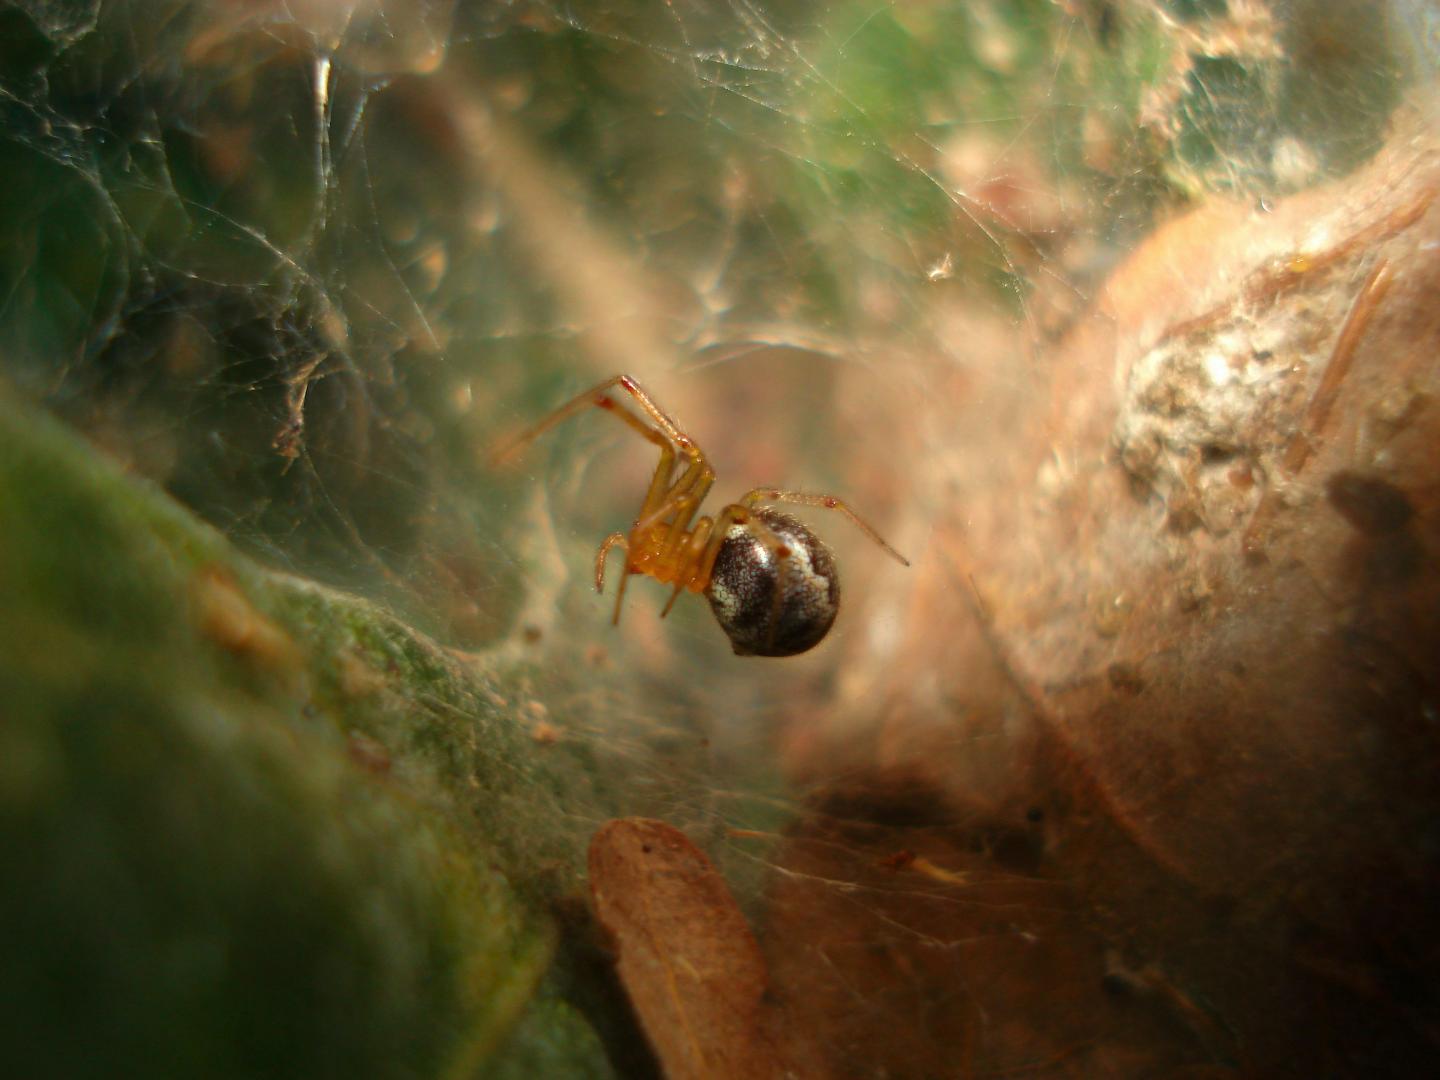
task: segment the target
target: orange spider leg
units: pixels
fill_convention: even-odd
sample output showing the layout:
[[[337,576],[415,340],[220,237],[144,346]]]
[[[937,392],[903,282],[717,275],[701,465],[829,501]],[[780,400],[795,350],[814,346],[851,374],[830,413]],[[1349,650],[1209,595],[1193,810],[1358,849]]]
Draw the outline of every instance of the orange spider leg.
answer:
[[[665,501],[678,502],[679,497],[702,480],[706,490],[715,477],[702,451],[629,375],[620,375],[607,380],[581,398],[592,398],[597,405],[612,412],[661,449],[661,459],[631,533],[663,519],[669,509],[658,509]],[[629,392],[659,430],[646,426],[642,420],[625,410],[616,408],[605,392],[614,385]],[[679,480],[672,485],[674,457],[677,451],[690,461]],[[561,409],[579,408],[578,399]],[[557,422],[564,417],[555,417],[550,423]]]
[[[661,432],[645,425],[644,421],[627,410],[619,407],[610,397],[603,394],[594,400],[594,404],[615,416],[660,449],[660,457],[642,506],[641,513],[661,499],[670,488],[674,473],[676,451],[670,440]]]
[[[911,566],[910,562],[888,543],[843,500],[835,496],[812,494],[770,488],[766,489],[755,489],[745,495],[740,501],[743,506],[753,507],[762,503],[775,502],[792,503],[839,511],[849,518],[866,536],[904,566]]]
[[[504,463],[564,421],[591,406],[610,412],[659,449],[661,457],[642,508],[642,514],[657,502],[670,487],[677,448],[692,459],[699,455],[698,448],[629,376],[617,375],[584,392],[557,408],[539,422],[500,448],[493,456],[496,463]],[[617,386],[630,393],[642,409],[656,424],[656,428],[649,427],[638,417],[619,405],[607,392]]]
[[[681,451],[698,451],[691,439],[681,431],[672,418],[659,407],[648,394],[632,377],[622,374],[605,381],[596,390],[602,391],[614,385],[619,385],[633,396],[644,411]]]
[[[643,553],[655,545],[647,545],[641,532],[683,504],[685,494],[700,485],[702,498],[713,479],[713,472],[697,446],[631,377],[619,374],[569,400],[502,448],[494,456],[497,463],[508,460],[551,429],[592,405],[611,413],[659,449],[660,457],[644,500],[628,538],[616,532],[603,542],[596,558],[596,589],[603,591],[605,563],[611,549],[620,544],[627,553],[619,588],[613,621],[617,624],[629,575],[641,571],[632,565],[630,554],[633,548]],[[628,392],[656,427],[648,426],[644,420],[621,406],[609,393],[615,386]],[[684,454],[690,462],[680,480],[672,483],[677,453]],[[692,506],[684,521],[695,511]],[[667,541],[676,534],[673,527]]]
[[[612,625],[617,626],[619,621],[628,579],[631,573],[628,562],[621,576],[617,590],[616,601],[612,617]]]
[[[616,532],[609,535],[602,543],[597,553],[595,567],[595,580],[597,592],[603,592],[604,577],[607,558],[611,549],[618,545],[627,553],[625,566],[617,592],[617,599],[611,625],[618,625],[625,587],[629,574],[628,552],[630,544],[623,533]]]
[[[588,403],[592,403],[610,413],[659,448],[660,456],[641,510],[642,515],[646,507],[663,498],[670,488],[674,470],[676,450],[663,433],[645,425],[641,419],[616,404],[603,390],[608,384],[602,384],[602,388],[576,399],[557,411],[567,415],[553,415],[528,434],[527,439],[533,439]],[[596,554],[596,590],[603,592],[604,567],[610,551],[617,545],[626,553],[617,590],[611,625],[618,625],[629,576],[636,571],[630,562],[630,553],[635,545],[641,542],[634,527],[629,537],[617,532],[607,537]]]
[[[690,539],[686,548],[684,564],[686,568],[684,580],[685,586],[695,592],[701,592],[708,584],[708,578],[701,575],[705,557],[711,545],[711,538],[714,527],[714,520],[708,516],[702,516],[696,523],[690,534]]]
[[[618,375],[596,389],[602,391],[613,385],[619,385],[633,396],[642,409],[659,428],[659,432],[643,428],[643,424],[635,424],[652,442],[657,434],[667,437],[677,451],[689,460],[688,468],[672,486],[669,482],[671,475],[667,470],[663,484],[658,471],[636,520],[635,529],[643,529],[663,520],[688,491],[698,488],[696,504],[702,501],[714,479],[714,473],[701,450],[655,402],[635,380],[627,375]]]
[[[636,545],[632,565],[638,572],[683,589],[686,572],[684,551],[692,533],[685,527],[697,510],[699,503],[693,494],[669,501],[658,516],[674,515],[669,524],[660,524],[646,527],[638,522],[631,537]]]
[[[687,534],[684,528],[713,482],[714,474],[702,452],[644,392],[634,381],[625,376],[620,376],[603,385],[594,403],[612,412],[659,448],[661,456],[644,501],[625,542],[626,560],[618,588],[612,624],[618,625],[628,578],[635,573],[646,573],[664,580],[673,579],[674,550]],[[658,430],[646,426],[644,421],[614,404],[603,392],[610,385],[618,385],[632,393],[645,411],[658,426]],[[672,513],[676,516],[663,542],[657,544],[648,531]],[[674,478],[674,466],[677,449],[690,460],[678,480]],[[597,559],[602,561],[612,546],[621,542],[620,534],[615,534],[605,542]],[[604,572],[597,568],[597,584]]]
[[[635,531],[645,531],[658,524],[664,523],[673,515],[662,548],[669,551],[685,532],[690,518],[709,492],[715,477],[713,470],[702,457],[685,471],[666,495],[663,501],[635,523]]]
[[[687,587],[694,591],[702,591],[704,586],[695,587],[704,557],[708,549],[713,522],[708,516],[702,516],[689,533],[682,552],[676,552],[677,573],[673,591],[661,613],[661,619],[666,616],[680,595]]]
[[[666,438],[678,448],[691,450],[695,449],[693,443],[629,375],[618,375],[607,379],[558,407],[536,424],[508,443],[495,455],[497,460],[504,461],[565,420],[583,410],[586,406],[597,405],[611,388],[618,386],[632,395],[645,413],[654,421],[659,431],[641,426],[640,430],[649,438],[653,435]]]
[[[628,572],[645,574],[667,584],[675,582],[683,570],[680,552],[690,535],[688,525],[713,483],[715,472],[697,449],[689,465],[669,489],[663,492],[657,505],[645,505],[630,529],[627,566]]]
[[[600,546],[595,559],[595,585],[598,593],[603,593],[603,588],[607,559],[610,551],[617,545],[628,554],[629,546],[627,538],[624,533],[616,532],[606,537]]]

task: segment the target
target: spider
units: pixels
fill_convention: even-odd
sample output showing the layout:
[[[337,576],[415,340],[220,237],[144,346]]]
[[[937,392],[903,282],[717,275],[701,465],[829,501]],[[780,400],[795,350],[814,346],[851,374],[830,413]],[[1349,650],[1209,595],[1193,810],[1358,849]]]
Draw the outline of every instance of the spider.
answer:
[[[595,560],[595,588],[602,593],[608,556],[618,546],[625,554],[625,566],[618,586],[612,623],[618,624],[628,577],[644,574],[674,588],[660,616],[665,617],[684,590],[704,594],[736,654],[779,657],[803,653],[822,641],[836,618],[840,596],[836,563],[832,552],[804,523],[767,504],[790,503],[840,511],[885,552],[907,567],[911,564],[838,497],[759,487],[721,509],[717,517],[694,517],[716,477],[702,450],[630,375],[609,378],[562,405],[504,447],[498,457],[507,460],[566,419],[593,405],[610,413],[659,449],[660,458],[647,492],[628,534],[616,532],[603,539]],[[617,389],[632,397],[643,416],[622,406]]]

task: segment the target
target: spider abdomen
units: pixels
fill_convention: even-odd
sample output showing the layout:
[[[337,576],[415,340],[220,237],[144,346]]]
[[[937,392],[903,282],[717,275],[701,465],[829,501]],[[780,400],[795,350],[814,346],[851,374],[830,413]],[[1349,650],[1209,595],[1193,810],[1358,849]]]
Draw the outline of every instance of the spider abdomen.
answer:
[[[729,637],[736,655],[787,656],[805,652],[822,640],[835,620],[841,598],[835,559],[824,543],[800,521],[775,509],[763,507],[752,510],[748,521],[733,523],[720,545],[705,593],[718,622]]]

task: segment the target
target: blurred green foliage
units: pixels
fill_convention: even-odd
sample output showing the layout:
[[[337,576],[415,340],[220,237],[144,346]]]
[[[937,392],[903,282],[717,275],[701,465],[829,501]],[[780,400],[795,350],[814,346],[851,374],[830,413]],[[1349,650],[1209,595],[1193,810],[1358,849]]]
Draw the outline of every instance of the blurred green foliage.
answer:
[[[550,964],[554,937],[539,896],[564,884],[558,863],[545,885],[533,868],[575,848],[558,830],[559,802],[545,799],[533,742],[481,702],[483,685],[380,612],[256,570],[156,490],[124,479],[66,432],[7,397],[0,398],[0,503],[7,511],[0,566],[6,613],[0,624],[0,838],[7,854],[0,890],[0,924],[6,959],[0,990],[10,1025],[6,1059],[19,1076],[112,1076],[144,1061],[147,1076],[408,1076],[470,1071],[502,1041]],[[563,1058],[578,1037],[581,1062],[594,1063],[594,1038],[570,1021],[528,1051]],[[482,805],[459,797],[480,782],[490,789]]]

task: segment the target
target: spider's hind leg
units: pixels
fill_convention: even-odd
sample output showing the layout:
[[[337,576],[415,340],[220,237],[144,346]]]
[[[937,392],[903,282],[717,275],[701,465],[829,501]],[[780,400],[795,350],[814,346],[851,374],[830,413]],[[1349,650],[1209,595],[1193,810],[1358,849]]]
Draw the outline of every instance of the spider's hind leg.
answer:
[[[739,501],[742,506],[750,508],[771,503],[790,503],[838,511],[849,519],[862,533],[894,559],[906,567],[911,566],[910,561],[883,539],[878,532],[854,511],[845,500],[835,496],[800,492],[771,488],[764,488],[751,490]]]

